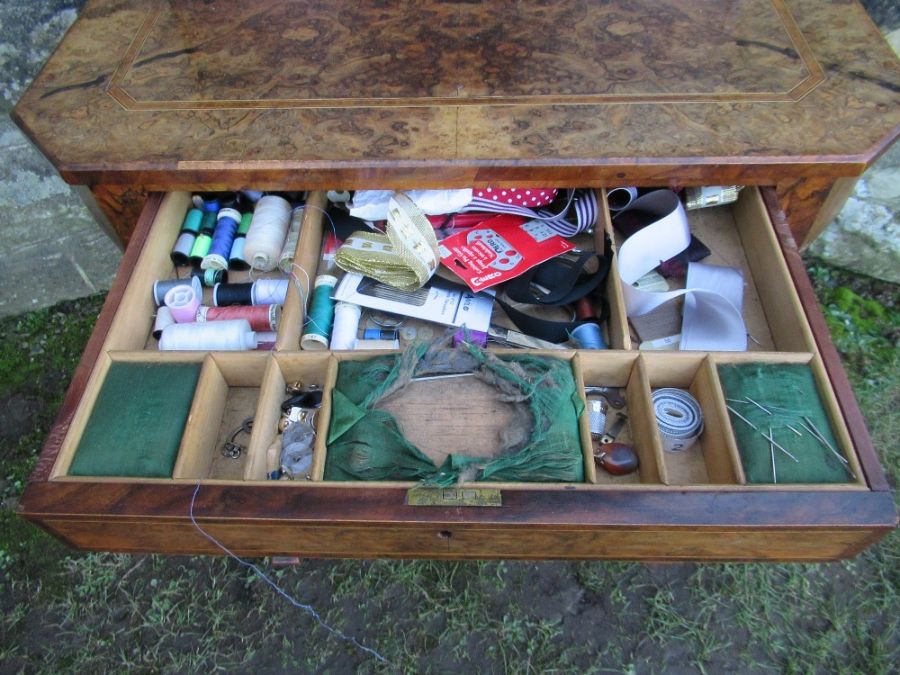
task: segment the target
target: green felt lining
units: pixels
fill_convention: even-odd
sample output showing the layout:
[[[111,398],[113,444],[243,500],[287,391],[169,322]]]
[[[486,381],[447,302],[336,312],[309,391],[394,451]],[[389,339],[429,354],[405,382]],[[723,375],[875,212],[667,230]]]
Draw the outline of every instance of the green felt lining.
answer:
[[[820,432],[837,452],[841,451],[820,397],[812,371],[807,364],[776,364],[748,363],[744,364],[719,364],[718,372],[727,404],[748,421],[728,411],[748,483],[774,483],[777,476],[777,483],[845,483],[853,478],[842,462],[812,433],[803,426],[811,421],[813,430]],[[771,427],[774,440],[799,461],[794,461],[779,449],[775,449],[775,472],[773,477],[771,446],[760,432],[768,434]],[[745,398],[748,397],[768,410],[771,416]],[[801,433],[799,437],[789,426]],[[757,426],[755,431],[747,421]]]
[[[68,476],[171,477],[181,440],[201,369],[201,363],[148,363],[115,361],[109,368],[75,453]]]

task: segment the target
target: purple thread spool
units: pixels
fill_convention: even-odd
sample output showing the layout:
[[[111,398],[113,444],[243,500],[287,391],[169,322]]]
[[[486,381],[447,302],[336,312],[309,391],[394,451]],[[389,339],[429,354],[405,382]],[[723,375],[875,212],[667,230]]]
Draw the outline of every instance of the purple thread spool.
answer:
[[[219,212],[209,251],[201,263],[201,269],[224,270],[228,268],[228,258],[231,252],[241,215],[237,210],[225,208]]]

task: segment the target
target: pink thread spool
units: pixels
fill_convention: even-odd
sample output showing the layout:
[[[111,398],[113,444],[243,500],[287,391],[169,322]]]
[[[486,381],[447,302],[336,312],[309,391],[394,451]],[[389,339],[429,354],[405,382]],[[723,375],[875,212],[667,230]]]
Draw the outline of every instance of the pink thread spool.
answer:
[[[200,305],[200,299],[194,290],[192,286],[180,285],[172,288],[167,291],[164,298],[165,305],[170,308],[173,317],[177,323],[188,323],[196,321],[197,315]]]

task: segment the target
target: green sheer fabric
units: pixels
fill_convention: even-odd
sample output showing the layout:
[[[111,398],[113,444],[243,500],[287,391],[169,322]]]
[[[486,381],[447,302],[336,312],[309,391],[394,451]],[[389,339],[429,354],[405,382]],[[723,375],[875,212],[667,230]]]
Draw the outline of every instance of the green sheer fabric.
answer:
[[[584,406],[576,386],[570,363],[566,360],[536,355],[497,356],[466,343],[448,356],[424,345],[413,346],[402,355],[383,356],[361,361],[345,361],[340,364],[336,386],[332,394],[332,415],[328,434],[325,479],[343,481],[411,480],[437,485],[449,485],[461,480],[535,482],[583,482],[584,467],[577,420]],[[378,402],[396,393],[411,379],[438,362],[458,372],[474,371],[480,379],[497,387],[498,395],[518,406],[529,429],[515,438],[507,438],[494,459],[474,458],[451,454],[440,468],[405,438],[392,414],[378,408]]]

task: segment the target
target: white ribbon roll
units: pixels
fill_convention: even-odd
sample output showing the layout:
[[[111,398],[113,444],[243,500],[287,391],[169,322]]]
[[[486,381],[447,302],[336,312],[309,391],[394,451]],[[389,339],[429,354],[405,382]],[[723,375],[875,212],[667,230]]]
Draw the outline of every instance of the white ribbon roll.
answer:
[[[684,208],[676,194],[669,190],[658,190],[640,197],[619,212],[616,217],[633,210],[649,213],[657,218],[653,223],[637,231],[626,240],[619,250],[618,269],[628,316],[640,316],[648,313],[657,307],[680,296],[685,296],[680,349],[685,350],[722,351],[745,351],[747,347],[747,336],[742,314],[743,292],[743,277],[739,269],[698,263],[689,263],[685,289],[663,292],[640,291],[632,284],[662,263],[688,248],[691,236]]]
[[[703,430],[703,420],[701,407],[694,397],[686,391],[675,388],[662,388],[654,391],[651,397],[656,421],[664,450],[671,452],[679,452],[687,450],[692,447]]]

